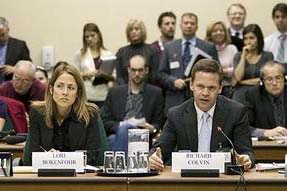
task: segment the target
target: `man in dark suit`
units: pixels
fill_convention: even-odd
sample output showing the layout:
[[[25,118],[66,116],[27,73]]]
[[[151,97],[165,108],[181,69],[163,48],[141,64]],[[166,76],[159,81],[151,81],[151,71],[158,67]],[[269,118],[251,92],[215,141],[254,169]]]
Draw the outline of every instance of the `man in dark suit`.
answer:
[[[215,152],[218,148],[231,146],[227,139],[218,130],[219,126],[231,140],[237,152],[236,157],[238,163],[244,165],[245,170],[251,168],[255,161],[251,141],[251,132],[249,126],[247,113],[244,106],[225,97],[220,95],[222,88],[222,70],[221,66],[217,61],[210,59],[202,59],[195,64],[192,70],[191,75],[190,88],[193,92],[194,96],[182,104],[169,110],[167,120],[164,126],[162,134],[155,143],[151,151],[150,163],[151,168],[161,170],[164,168],[164,163],[171,159],[171,155],[176,145],[179,150],[190,150],[193,152]]]
[[[5,17],[0,17],[0,55],[1,75],[1,81],[4,80],[8,80],[12,79],[12,74],[14,70],[14,65],[20,60],[27,60],[31,61],[29,50],[27,46],[25,41],[20,40],[13,38],[9,36],[9,29],[8,22]]]
[[[266,136],[264,137],[281,136],[287,136],[287,91],[285,83],[285,70],[284,66],[280,63],[273,61],[269,61],[262,67],[260,71],[261,81],[262,84],[251,89],[246,93],[246,105],[248,109],[248,115],[250,123],[252,130],[252,135],[259,137]]]
[[[159,69],[160,73],[161,83],[163,84],[166,94],[165,113],[170,108],[178,105],[182,103],[190,97],[188,86],[185,80],[184,72],[191,59],[195,49],[195,47],[200,49],[208,54],[215,59],[218,60],[217,52],[214,44],[204,41],[196,37],[196,32],[198,28],[198,19],[196,15],[192,13],[184,13],[181,18],[181,22],[180,26],[182,31],[183,38],[170,42],[165,45],[165,49],[162,56]]]
[[[232,44],[233,44],[237,47],[238,51],[242,51],[243,45],[244,47],[243,38],[243,32],[246,15],[246,10],[244,6],[242,4],[238,3],[235,3],[230,5],[227,11],[227,15],[230,25],[229,31],[231,38]]]
[[[163,109],[164,100],[160,88],[146,83],[144,79],[148,73],[148,66],[144,57],[140,55],[136,55],[130,58],[128,67],[129,81],[128,85],[117,86],[109,90],[105,103],[101,109],[101,115],[107,133],[110,146],[113,150],[122,150],[127,151],[127,132],[129,128],[142,128],[149,129],[151,135],[162,127]]]

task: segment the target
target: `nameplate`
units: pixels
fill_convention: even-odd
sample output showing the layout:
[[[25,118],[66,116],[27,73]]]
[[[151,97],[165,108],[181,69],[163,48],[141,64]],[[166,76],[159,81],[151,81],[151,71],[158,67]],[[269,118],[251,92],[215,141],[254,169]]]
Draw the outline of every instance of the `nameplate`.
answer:
[[[84,153],[82,152],[33,152],[32,155],[32,164],[33,172],[37,172],[39,168],[42,169],[75,169],[77,173],[78,172],[84,172]]]
[[[229,152],[173,152],[172,155],[172,172],[178,173],[181,172],[181,169],[219,169],[219,173],[224,173],[225,167],[225,163],[227,163],[231,162],[231,153]]]

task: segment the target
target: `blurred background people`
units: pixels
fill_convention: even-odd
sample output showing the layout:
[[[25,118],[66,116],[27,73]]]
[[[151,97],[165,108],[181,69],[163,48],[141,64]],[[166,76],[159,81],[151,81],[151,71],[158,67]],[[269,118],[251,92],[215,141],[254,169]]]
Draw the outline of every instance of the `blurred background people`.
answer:
[[[46,69],[40,66],[37,66],[36,68],[35,79],[36,79],[46,86],[47,86],[48,82],[48,73]]]
[[[76,52],[75,63],[78,69],[79,69],[84,80],[85,86],[86,87],[88,100],[96,103],[100,106],[104,101],[108,92],[108,88],[113,86],[113,82],[115,78],[114,65],[115,56],[108,50],[104,46],[102,34],[99,28],[96,24],[92,23],[86,23],[83,29],[83,47]],[[106,73],[103,69],[103,65],[107,65],[107,64],[111,65],[110,73]]]
[[[264,41],[262,32],[260,27],[256,24],[250,24],[245,27],[243,31],[244,41],[244,46],[242,52],[237,53],[234,58],[234,69],[233,82],[234,89],[232,99],[241,103],[245,104],[245,94],[248,89],[254,86],[259,84],[259,72],[261,67],[268,61],[273,60],[273,55],[271,52],[267,52],[263,50],[264,45]]]
[[[215,44],[219,59],[221,66],[222,64],[223,72],[223,78],[224,78],[222,83],[223,87],[222,93],[221,94],[231,98],[232,94],[232,88],[231,83],[234,69],[233,66],[233,60],[235,55],[238,51],[235,45],[231,44],[231,39],[228,31],[225,25],[222,21],[217,21],[209,24],[207,28],[205,41],[206,40]]]
[[[0,73],[0,83],[4,80],[11,80],[12,78],[12,74],[14,70],[14,66],[18,61],[23,60],[27,60],[31,61],[29,50],[25,41],[20,40],[9,36],[9,32],[10,30],[9,26],[8,21],[5,17],[0,17]]]

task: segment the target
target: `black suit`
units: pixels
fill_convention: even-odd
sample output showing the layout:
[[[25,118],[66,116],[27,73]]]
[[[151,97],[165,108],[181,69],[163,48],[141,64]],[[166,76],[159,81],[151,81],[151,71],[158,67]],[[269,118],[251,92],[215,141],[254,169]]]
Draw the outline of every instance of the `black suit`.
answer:
[[[118,86],[110,89],[105,102],[101,109],[101,114],[102,118],[106,131],[108,135],[116,133],[116,129],[119,125],[119,122],[124,120],[125,114],[125,109],[128,93],[128,85],[121,85],[123,86]],[[156,129],[160,129],[162,125],[164,99],[162,95],[161,89],[153,85],[145,84],[143,91],[143,110],[144,116],[147,122],[153,125]]]
[[[223,96],[218,96],[213,117],[212,132],[210,146],[210,151],[215,152],[218,148],[220,142],[223,147],[232,147],[221,133],[217,131],[217,126],[221,127],[226,134],[232,141],[238,154],[248,154],[253,164],[254,164],[255,160],[254,154],[252,150],[251,135],[249,127],[247,113],[245,109],[242,105],[231,100]],[[168,114],[168,118],[163,128],[163,132],[159,138],[155,143],[151,152],[157,147],[161,147],[164,162],[169,160],[176,144],[179,150],[190,150],[193,152],[198,152],[198,134],[197,115],[193,98],[191,98],[180,105],[169,110]]]
[[[246,105],[248,109],[248,115],[251,127],[262,129],[272,129],[276,127],[276,123],[273,111],[274,111],[273,104],[272,106],[271,100],[268,93],[265,89],[264,86],[257,86],[247,91],[246,96]],[[285,118],[286,120],[287,118],[287,90],[285,86],[284,95],[284,102]],[[287,124],[285,119],[285,128],[286,126],[287,128]]]
[[[239,52],[241,52],[244,46],[244,42],[243,39],[240,38],[236,36],[232,36],[230,29],[228,30],[231,38],[231,44],[235,45],[237,48]]]
[[[20,60],[27,60],[31,61],[29,50],[25,41],[24,41],[10,37],[9,37],[7,46],[7,50],[5,60],[5,64],[13,66]],[[12,79],[12,75],[7,75],[6,77],[5,75],[5,80],[9,80]]]

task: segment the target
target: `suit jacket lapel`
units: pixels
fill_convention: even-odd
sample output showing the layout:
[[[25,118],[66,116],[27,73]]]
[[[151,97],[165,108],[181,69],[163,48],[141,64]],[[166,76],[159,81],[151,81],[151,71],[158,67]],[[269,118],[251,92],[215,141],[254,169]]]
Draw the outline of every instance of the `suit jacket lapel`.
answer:
[[[276,126],[276,123],[273,111],[273,109],[269,109],[269,108],[273,108],[273,106],[269,97],[268,94],[264,88],[263,92],[264,90],[264,96],[262,96],[263,102],[264,103],[266,103],[265,106],[263,104],[263,108],[264,106],[266,113],[267,111],[267,119],[265,119],[269,121],[268,125],[269,124],[273,125],[271,126]]]
[[[125,85],[125,87],[121,89],[122,91],[118,93],[120,94],[114,95],[117,97],[113,100],[118,100],[117,104],[118,102],[119,104],[119,108],[116,108],[116,109],[119,113],[121,119],[125,119],[124,118],[126,114],[125,109],[127,100],[128,92],[128,85]]]
[[[11,52],[13,51],[13,47],[11,46],[14,44],[11,44],[11,38],[9,38],[8,41],[7,45],[7,49],[5,61],[5,64],[12,64],[10,63],[11,61],[11,56],[12,56]]]
[[[149,104],[148,106],[149,102],[150,96],[153,96],[148,94],[149,92],[147,90],[146,84],[144,84],[143,91],[143,110],[144,116],[146,119],[148,115],[149,117]]]
[[[194,100],[192,99],[191,98],[188,106],[185,110],[183,118],[185,122],[184,127],[186,127],[186,134],[188,138],[188,145],[192,152],[197,152],[198,148],[198,135],[197,118],[197,114],[194,105]]]
[[[219,132],[218,131],[217,127],[221,127],[221,128],[224,132],[224,120],[226,119],[228,112],[229,111],[224,108],[223,109],[224,101],[224,100],[219,97],[218,96],[216,104],[213,118],[212,129],[210,145],[210,150],[211,152],[215,152],[218,148],[219,140],[219,136],[221,136]]]

